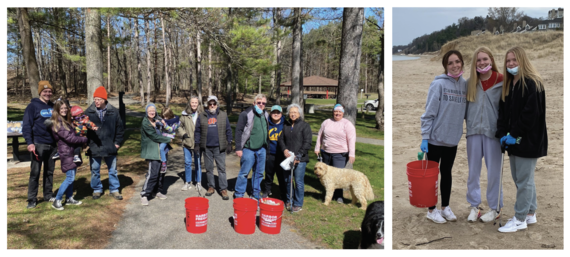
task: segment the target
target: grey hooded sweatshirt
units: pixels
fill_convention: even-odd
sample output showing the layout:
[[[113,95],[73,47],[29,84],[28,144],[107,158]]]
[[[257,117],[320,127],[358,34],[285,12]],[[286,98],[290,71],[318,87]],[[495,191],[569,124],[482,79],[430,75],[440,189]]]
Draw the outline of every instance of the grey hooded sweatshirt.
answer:
[[[468,102],[467,107],[466,122],[467,132],[466,136],[475,135],[484,135],[492,139],[497,139],[495,135],[497,128],[497,124],[499,108],[499,102],[501,97],[503,82],[498,83],[485,91],[483,89],[480,81],[478,81],[476,88],[477,89],[475,102]]]
[[[421,129],[422,139],[428,139],[428,143],[434,145],[452,147],[457,145],[463,133],[463,123],[466,113],[466,80],[461,77],[457,81],[453,78],[443,74],[436,77],[429,87],[425,110],[425,112],[421,117]]]

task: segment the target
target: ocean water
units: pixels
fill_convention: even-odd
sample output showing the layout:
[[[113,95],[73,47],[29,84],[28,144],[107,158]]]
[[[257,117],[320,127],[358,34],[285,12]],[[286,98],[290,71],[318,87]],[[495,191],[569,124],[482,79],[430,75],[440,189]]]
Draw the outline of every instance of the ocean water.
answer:
[[[419,57],[408,56],[394,55],[393,54],[392,58],[393,61],[397,61],[414,60],[419,59]]]

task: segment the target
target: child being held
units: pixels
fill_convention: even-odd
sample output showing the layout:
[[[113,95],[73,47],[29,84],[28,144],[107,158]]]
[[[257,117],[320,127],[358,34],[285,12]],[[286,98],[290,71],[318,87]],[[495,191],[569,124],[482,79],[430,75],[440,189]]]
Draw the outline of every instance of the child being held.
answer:
[[[72,122],[75,129],[76,136],[86,137],[87,130],[90,129],[96,131],[98,128],[94,123],[90,121],[88,116],[83,114],[83,109],[79,106],[76,105],[71,108]],[[81,147],[76,147],[74,150],[74,157],[73,162],[81,162],[79,156],[81,153]]]
[[[175,115],[170,108],[166,107],[162,112],[163,121],[161,131],[162,131],[162,135],[171,138],[175,138],[175,133],[180,123],[179,117]],[[163,174],[166,170],[166,156],[168,144],[166,143],[160,143],[160,154],[162,163],[161,172]]]

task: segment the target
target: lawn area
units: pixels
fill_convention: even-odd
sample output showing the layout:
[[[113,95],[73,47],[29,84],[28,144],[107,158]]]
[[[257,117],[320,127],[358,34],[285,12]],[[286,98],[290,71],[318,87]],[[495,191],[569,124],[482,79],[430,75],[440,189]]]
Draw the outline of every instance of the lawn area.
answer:
[[[305,190],[303,210],[297,213],[291,214],[287,211],[284,215],[284,222],[293,226],[299,230],[300,234],[307,238],[319,243],[323,243],[334,249],[357,249],[360,238],[360,226],[366,211],[357,208],[361,205],[353,206],[346,203],[350,203],[351,196],[349,191],[345,191],[344,200],[346,204],[338,204],[335,200],[328,206],[323,205],[325,192],[324,188],[312,170],[317,160],[315,153],[310,151],[310,161],[307,166],[304,180],[305,184]],[[356,159],[354,165],[354,169],[362,172],[368,177],[374,191],[375,199],[367,203],[369,204],[375,201],[384,200],[384,147],[368,144],[356,143]],[[277,186],[273,186],[272,189],[275,196],[279,195],[279,190]],[[313,137],[313,146],[315,143],[315,137]],[[276,178],[274,183],[278,184]]]
[[[336,104],[337,100],[335,99],[327,99],[311,98],[307,98],[306,101],[307,104],[324,105],[332,105]],[[360,92],[358,95],[357,105],[358,103],[360,108],[360,105],[369,100],[373,100],[378,98],[378,94],[376,93],[371,94],[368,98],[368,100],[364,94],[362,98],[360,98]]]

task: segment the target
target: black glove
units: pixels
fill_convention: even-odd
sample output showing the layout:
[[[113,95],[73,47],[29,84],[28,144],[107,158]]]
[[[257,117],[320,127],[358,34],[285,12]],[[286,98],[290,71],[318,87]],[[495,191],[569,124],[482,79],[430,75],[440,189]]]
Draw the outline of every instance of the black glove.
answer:
[[[201,147],[197,146],[194,148],[194,152],[195,156],[199,156],[200,154],[200,148]]]
[[[187,138],[188,138],[190,137],[186,134],[185,133],[182,137],[183,140]]]
[[[226,151],[226,154],[230,154],[232,151],[232,147],[231,143],[228,143]]]

